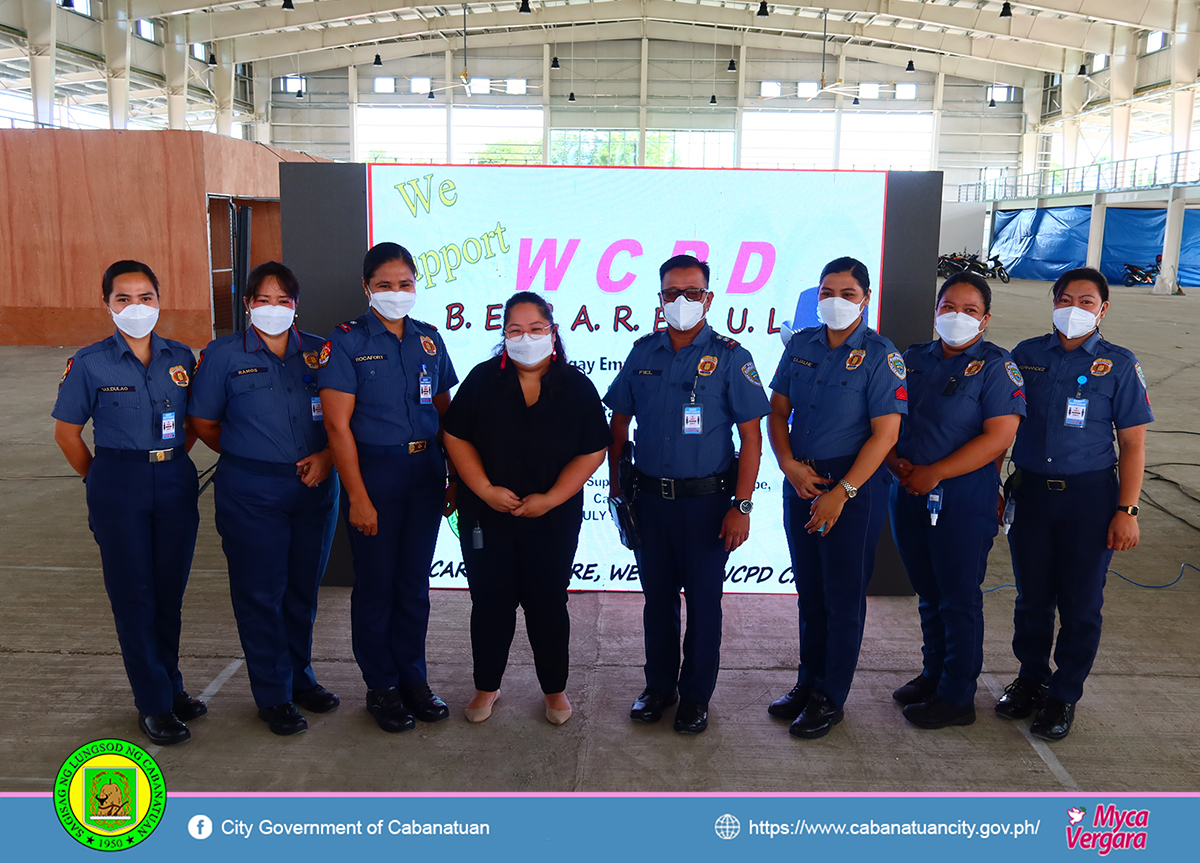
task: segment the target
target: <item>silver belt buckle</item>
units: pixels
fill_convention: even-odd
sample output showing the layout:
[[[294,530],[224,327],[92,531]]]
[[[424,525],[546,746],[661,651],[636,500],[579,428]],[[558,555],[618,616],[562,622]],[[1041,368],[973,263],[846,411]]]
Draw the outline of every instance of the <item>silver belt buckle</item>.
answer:
[[[153,450],[149,451],[149,461],[153,463],[163,462],[172,460],[174,451],[173,449],[161,449],[159,450]]]
[[[674,479],[661,478],[660,481],[662,498],[669,500],[674,500],[675,496]]]

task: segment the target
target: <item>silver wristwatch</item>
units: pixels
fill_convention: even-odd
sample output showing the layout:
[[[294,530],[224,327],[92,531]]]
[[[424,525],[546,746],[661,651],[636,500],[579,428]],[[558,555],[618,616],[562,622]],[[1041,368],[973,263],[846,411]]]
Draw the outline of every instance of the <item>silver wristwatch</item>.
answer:
[[[752,512],[753,504],[751,500],[734,500],[733,505],[737,510],[743,514],[749,515]]]
[[[847,481],[844,479],[840,481],[840,485],[844,488],[849,499],[853,499],[858,493],[858,488],[854,487]]]

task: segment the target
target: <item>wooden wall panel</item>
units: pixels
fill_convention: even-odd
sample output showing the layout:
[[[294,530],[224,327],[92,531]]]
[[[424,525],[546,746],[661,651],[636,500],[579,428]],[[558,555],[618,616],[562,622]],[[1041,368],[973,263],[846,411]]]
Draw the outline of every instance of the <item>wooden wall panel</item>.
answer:
[[[277,197],[279,161],[311,160],[311,157],[195,131],[0,130],[0,344],[85,345],[112,332],[111,321],[102,305],[100,283],[103,270],[114,261],[130,257],[148,263],[160,278],[163,313],[158,332],[201,348],[212,336],[207,193],[248,197]],[[255,247],[264,242],[264,260],[278,255],[278,205],[260,201],[255,211]]]

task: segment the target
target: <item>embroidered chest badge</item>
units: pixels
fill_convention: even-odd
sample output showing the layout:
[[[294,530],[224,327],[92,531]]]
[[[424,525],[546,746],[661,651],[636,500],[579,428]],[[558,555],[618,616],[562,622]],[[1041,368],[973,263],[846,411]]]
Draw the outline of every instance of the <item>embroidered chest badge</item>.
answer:
[[[1090,369],[1090,375],[1097,377],[1101,377],[1106,375],[1113,369],[1113,363],[1110,359],[1102,358],[1094,361]]]
[[[178,365],[171,368],[169,372],[171,379],[177,386],[186,387],[189,385],[189,376],[187,371],[182,365]]]
[[[436,356],[437,352],[437,347],[435,342],[429,337],[422,335],[420,338],[421,346],[428,355],[432,356]]]
[[[847,358],[845,366],[846,370],[853,371],[861,366],[866,356],[866,351],[862,349],[856,349],[851,351]]]
[[[984,366],[986,361],[982,360],[974,360],[967,365],[964,371],[964,376],[973,376],[980,372]]]
[[[319,351],[308,351],[303,353],[304,362],[307,367],[311,369],[319,369],[321,366]]]
[[[714,356],[708,355],[701,358],[697,367],[697,373],[701,376],[709,376],[713,374],[718,364],[718,359]]]

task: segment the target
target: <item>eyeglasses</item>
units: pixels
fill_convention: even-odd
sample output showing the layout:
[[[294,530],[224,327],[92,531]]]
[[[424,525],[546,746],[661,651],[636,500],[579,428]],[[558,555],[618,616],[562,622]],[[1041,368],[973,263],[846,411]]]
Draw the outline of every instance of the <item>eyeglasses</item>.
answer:
[[[514,325],[505,329],[504,333],[507,338],[515,339],[527,334],[536,339],[541,338],[553,332],[553,326],[534,325],[526,329]]]
[[[685,290],[675,289],[662,289],[661,294],[663,299],[667,304],[672,303],[677,300],[680,296],[685,296],[689,301],[698,302],[702,300],[706,294],[708,290],[696,288],[690,288]]]

